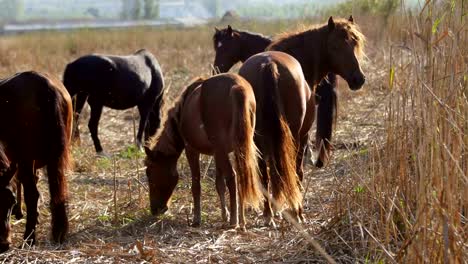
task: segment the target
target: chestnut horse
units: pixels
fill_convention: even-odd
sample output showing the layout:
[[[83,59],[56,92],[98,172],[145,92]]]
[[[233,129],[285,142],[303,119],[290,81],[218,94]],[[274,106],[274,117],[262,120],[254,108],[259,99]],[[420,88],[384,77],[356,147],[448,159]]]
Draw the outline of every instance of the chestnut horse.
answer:
[[[296,214],[295,216],[298,221],[302,221],[302,196],[297,174],[302,181],[302,156],[308,141],[309,131],[315,119],[315,99],[305,79],[299,62],[291,56],[282,52],[268,51],[251,56],[242,66],[238,72],[252,85],[258,106],[256,114],[257,122],[255,137],[255,142],[259,149],[262,158],[259,163],[259,167],[265,189],[269,191],[269,181],[272,181],[271,190],[274,199],[281,203],[285,201]],[[274,225],[273,216],[270,201],[266,198],[264,206],[264,217],[267,225]]]
[[[219,74],[207,79],[198,78],[185,89],[173,107],[169,110],[164,124],[152,139],[149,147],[145,148],[147,155],[147,175],[149,183],[151,211],[154,215],[164,213],[168,208],[168,202],[178,182],[177,161],[184,149],[189,163],[192,175],[192,191],[194,202],[193,226],[199,226],[201,222],[201,210],[200,197],[201,193],[199,159],[200,153],[214,156],[216,164],[216,188],[220,199],[223,221],[228,221],[225,199],[225,186],[227,185],[230,195],[230,225],[235,228],[240,221],[240,228],[245,228],[244,206],[247,202],[257,207],[262,197],[257,165],[257,151],[254,143],[255,119],[256,104],[254,95],[250,84],[237,74]],[[234,152],[234,160],[236,171],[234,171],[228,154]],[[239,202],[236,197],[238,192]]]
[[[359,28],[351,15],[348,20],[341,19],[335,22],[331,16],[327,24],[315,27],[308,30],[290,33],[285,33],[272,43],[270,45],[267,50],[281,51],[289,54],[297,59],[300,63],[303,69],[306,80],[310,86],[315,86],[330,72],[340,75],[348,84],[351,90],[357,90],[361,88],[365,82],[365,76],[362,71],[359,63],[359,59],[363,54],[365,39]],[[337,109],[328,103],[336,102],[336,95],[328,91],[325,101],[323,114],[319,114],[318,122],[324,119],[324,124],[332,124],[332,113]],[[322,144],[326,147],[320,149],[318,162],[327,163],[329,158],[331,148],[329,140],[323,141],[317,141],[316,144]],[[323,129],[318,129],[318,138],[323,133],[327,134],[331,130]]]
[[[216,55],[215,54],[214,69],[221,72],[227,72],[235,64],[240,61],[243,62],[253,55],[265,51],[269,45],[273,42],[271,38],[260,34],[246,31],[235,30],[228,24],[228,28],[220,29],[215,28],[215,33],[213,36],[213,43]],[[320,169],[328,160],[321,159],[321,157],[329,157],[324,153],[328,154],[331,150],[331,144],[333,127],[337,114],[337,79],[335,73],[328,73],[326,77],[320,81],[315,89],[315,85],[311,85],[315,93],[317,105],[318,103],[317,118],[316,147],[320,153],[315,164]]]
[[[253,87],[258,107],[256,141],[263,158],[259,167],[262,175],[264,186],[268,189],[268,181],[272,180],[272,190],[274,198],[280,198],[277,189],[282,187],[277,185],[290,183],[291,196],[284,198],[293,209],[298,209],[300,218],[302,203],[291,178],[294,173],[289,165],[296,161],[296,171],[301,181],[303,176],[303,156],[310,127],[313,123],[315,103],[309,91],[305,88],[307,82],[316,85],[329,71],[340,74],[348,83],[351,89],[355,90],[360,88],[365,82],[365,77],[361,69],[358,58],[363,51],[364,37],[351,18],[347,21],[343,20],[335,22],[331,16],[327,25],[322,26],[302,32],[289,34],[272,43],[270,48],[284,50],[289,54],[295,54],[294,57],[278,51],[269,51],[252,56],[244,63],[239,72]],[[264,216],[269,224],[272,220],[272,213],[269,201],[265,201]],[[267,165],[270,169],[268,177]],[[308,82],[304,80],[309,75]],[[295,58],[302,58],[298,62]]]
[[[137,106],[140,114],[139,128],[136,137],[136,145],[141,148],[143,132],[146,140],[154,135],[160,124],[160,111],[164,86],[164,81],[161,67],[153,54],[146,50],[142,49],[129,56],[120,56],[95,54],[83,56],[68,64],[64,72],[63,81],[74,101],[75,125],[73,136],[74,140],[79,140],[79,117],[86,101],[90,104],[91,112],[88,126],[97,153],[107,155],[103,151],[98,135],[98,125],[101,115],[104,106],[121,110]]]
[[[67,187],[65,173],[70,164],[70,156],[69,152],[72,128],[72,106],[71,99],[66,89],[60,81],[49,76],[35,72],[22,72],[0,82],[0,120],[3,124],[0,133],[0,143],[4,145],[6,157],[14,164],[18,165],[17,178],[24,188],[24,195],[27,212],[27,219],[24,237],[27,243],[34,244],[38,212],[37,206],[39,195],[37,184],[37,170],[46,166],[50,195],[50,206],[52,217],[52,236],[55,241],[60,243],[64,241],[68,231],[68,221],[66,209],[67,203]],[[0,234],[1,248],[4,252],[10,246],[8,241],[10,209],[14,203],[13,199],[14,195],[12,187],[11,174],[2,176],[0,187],[0,201],[10,201],[0,203]]]

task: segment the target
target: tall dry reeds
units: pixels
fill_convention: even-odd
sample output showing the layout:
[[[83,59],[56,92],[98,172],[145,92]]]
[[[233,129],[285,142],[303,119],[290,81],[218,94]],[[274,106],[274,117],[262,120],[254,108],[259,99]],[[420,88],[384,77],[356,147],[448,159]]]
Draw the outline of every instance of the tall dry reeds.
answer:
[[[418,12],[403,10],[392,18],[393,22],[388,28],[392,41],[385,47],[388,55],[385,59],[388,66],[387,85],[390,91],[386,115],[386,140],[383,145],[379,141],[360,161],[366,165],[355,169],[350,181],[337,202],[337,212],[341,225],[337,228],[356,258],[375,261],[384,260],[391,262],[414,263],[461,263],[467,261],[468,255],[468,86],[467,3],[461,0],[455,1],[426,1]]]

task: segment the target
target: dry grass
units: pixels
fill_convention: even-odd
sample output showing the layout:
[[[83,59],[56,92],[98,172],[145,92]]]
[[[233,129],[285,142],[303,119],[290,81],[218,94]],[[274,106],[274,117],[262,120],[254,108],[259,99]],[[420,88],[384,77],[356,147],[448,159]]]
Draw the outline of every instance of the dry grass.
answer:
[[[468,259],[466,216],[468,191],[466,173],[468,166],[466,147],[468,143],[467,62],[467,33],[460,15],[460,1],[456,1],[457,9],[451,16],[449,11],[438,26],[438,31],[432,34],[432,25],[449,7],[435,8],[431,2],[423,13],[411,16],[407,13],[390,18],[388,26],[375,17],[354,16],[369,40],[366,51],[368,58],[363,67],[369,80],[360,92],[350,92],[343,80],[340,89],[340,114],[335,135],[335,150],[332,162],[328,168],[318,170],[308,165],[305,172],[305,210],[307,221],[300,233],[283,219],[277,228],[263,227],[260,212],[248,212],[249,229],[245,233],[228,230],[222,223],[213,178],[214,170],[210,157],[203,157],[202,174],[206,174],[202,181],[202,226],[196,229],[189,226],[192,215],[189,168],[183,156],[178,166],[182,177],[173,197],[170,213],[158,219],[150,216],[142,154],[133,148],[134,120],[138,118],[136,110],[118,111],[105,109],[99,129],[104,148],[115,156],[109,159],[96,158],[86,125],[88,110],[82,116],[82,146],[74,148],[75,170],[69,174],[71,235],[67,243],[59,247],[49,243],[50,218],[47,206],[48,193],[44,176],[40,181],[41,198],[38,231],[39,244],[34,249],[14,249],[0,256],[0,261],[12,263],[21,262],[54,263],[89,262],[221,263],[322,262],[326,261],[301,234],[308,233],[338,262],[462,262]],[[80,31],[63,33],[51,32],[4,37],[0,38],[0,77],[22,70],[36,69],[60,76],[67,62],[81,55],[93,52],[127,54],[144,47],[152,51],[161,63],[169,89],[169,97],[174,98],[187,81],[200,74],[208,74],[214,57],[211,40],[212,27],[200,27],[191,29],[169,28],[154,29],[148,28],[120,31]],[[269,34],[296,28],[308,21],[265,23],[250,22],[236,27]],[[14,246],[20,246],[25,221],[12,220]]]

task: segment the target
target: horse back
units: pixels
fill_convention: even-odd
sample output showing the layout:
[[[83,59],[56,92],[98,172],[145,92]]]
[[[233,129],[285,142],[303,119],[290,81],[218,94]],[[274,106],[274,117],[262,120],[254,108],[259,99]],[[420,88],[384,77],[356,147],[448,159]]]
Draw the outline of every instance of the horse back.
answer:
[[[152,79],[152,70],[147,65],[143,56],[120,56],[93,54],[81,57],[67,65],[64,75],[64,84],[72,96],[79,92],[85,92],[90,95],[90,99],[100,102],[104,105],[116,109],[126,109],[139,103],[151,85]]]

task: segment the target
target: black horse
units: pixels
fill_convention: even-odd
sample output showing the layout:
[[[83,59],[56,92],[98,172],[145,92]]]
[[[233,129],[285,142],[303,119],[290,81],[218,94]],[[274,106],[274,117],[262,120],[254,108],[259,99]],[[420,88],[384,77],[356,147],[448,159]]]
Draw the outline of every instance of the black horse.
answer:
[[[160,65],[154,56],[148,50],[142,49],[133,54],[126,56],[117,56],[94,54],[81,57],[67,65],[63,77],[64,84],[73,99],[75,118],[75,124],[73,134],[73,140],[79,140],[79,116],[87,100],[91,108],[91,114],[88,126],[92,137],[96,152],[102,155],[103,149],[98,137],[98,124],[104,106],[114,109],[122,110],[137,106],[140,114],[140,121],[136,141],[137,146],[141,148],[143,132],[145,133],[145,141],[155,133],[160,124],[160,110],[162,103],[164,88],[164,80]]]

